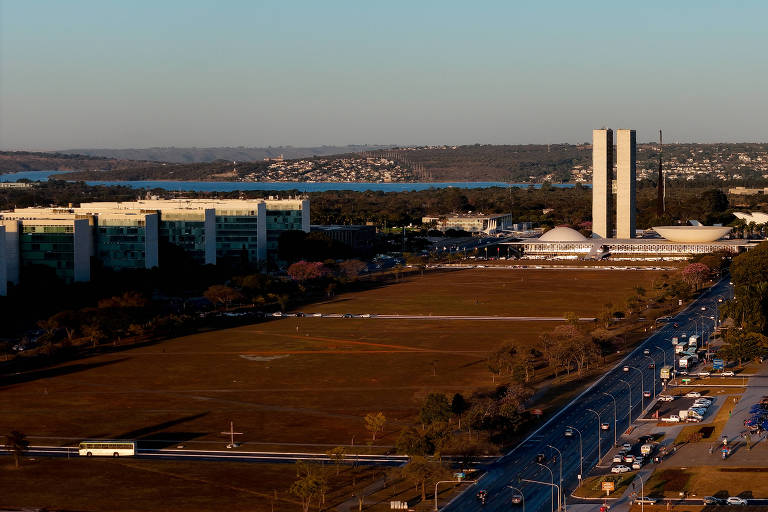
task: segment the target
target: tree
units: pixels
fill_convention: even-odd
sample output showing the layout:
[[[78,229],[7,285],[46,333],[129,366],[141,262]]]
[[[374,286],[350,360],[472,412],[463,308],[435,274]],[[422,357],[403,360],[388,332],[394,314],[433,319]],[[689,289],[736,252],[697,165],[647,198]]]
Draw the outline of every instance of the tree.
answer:
[[[435,447],[427,433],[419,430],[413,427],[406,427],[401,432],[396,442],[396,448],[397,452],[403,454],[411,456],[433,454]]]
[[[514,345],[506,343],[490,353],[487,359],[487,365],[492,375],[492,379],[495,384],[496,376],[506,375],[512,372],[514,361],[514,357],[517,351]]]
[[[719,354],[723,357],[732,360],[737,360],[740,366],[746,360],[754,359],[768,350],[768,337],[756,332],[732,331],[726,336],[726,344],[720,349]]]
[[[13,454],[15,465],[16,468],[20,467],[22,458],[24,453],[28,448],[30,443],[26,438],[26,435],[21,432],[15,430],[5,436],[5,440],[4,447]]]
[[[366,264],[359,260],[355,259],[352,259],[341,262],[338,266],[342,276],[349,280],[353,280],[357,278],[360,274],[366,267]]]
[[[369,413],[364,417],[366,430],[368,430],[372,435],[372,441],[375,442],[377,433],[383,432],[384,426],[386,422],[386,418],[381,411],[376,413]]]
[[[682,274],[683,279],[689,284],[694,287],[695,290],[699,290],[701,285],[704,280],[710,273],[710,268],[702,263],[691,263],[683,269]]]
[[[336,475],[338,475],[341,464],[344,462],[346,454],[346,449],[341,446],[332,449],[326,452],[327,455],[331,461],[335,464],[336,468]]]
[[[428,425],[437,421],[447,421],[451,415],[451,405],[445,395],[441,393],[430,393],[426,398],[419,414],[420,420],[423,424]]]
[[[415,456],[410,458],[408,463],[402,467],[400,472],[402,477],[414,484],[417,492],[421,489],[421,497],[422,501],[426,501],[426,486],[428,481],[436,481],[444,477],[448,472],[447,468],[442,464],[436,461],[432,461],[422,456]]]
[[[211,285],[202,295],[213,304],[220,304],[228,306],[233,301],[242,299],[242,295],[235,289],[225,285]]]
[[[302,461],[297,461],[297,479],[290,487],[289,492],[301,500],[303,512],[308,512],[310,507],[311,501],[316,498],[324,498],[324,495],[327,490],[327,485],[325,479],[315,467]]]
[[[309,262],[302,260],[290,265],[287,270],[288,275],[295,281],[303,283],[309,280],[319,279],[328,275],[329,271],[322,262]]]

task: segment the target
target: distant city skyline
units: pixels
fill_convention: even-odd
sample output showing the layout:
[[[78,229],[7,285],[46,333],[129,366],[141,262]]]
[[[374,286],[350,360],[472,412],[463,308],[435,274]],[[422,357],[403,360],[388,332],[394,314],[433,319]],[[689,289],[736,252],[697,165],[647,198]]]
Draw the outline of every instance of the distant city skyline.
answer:
[[[7,1],[0,2],[0,149],[59,150],[73,148],[116,148],[381,144],[424,145],[577,143],[590,142],[593,127],[636,128],[638,142],[654,141],[661,127],[668,142],[768,142],[768,64],[764,57],[768,34],[764,29],[768,3],[753,1],[723,4],[715,1],[627,4],[616,2],[408,2],[364,3],[348,1],[311,2],[181,1],[148,2],[55,1]]]

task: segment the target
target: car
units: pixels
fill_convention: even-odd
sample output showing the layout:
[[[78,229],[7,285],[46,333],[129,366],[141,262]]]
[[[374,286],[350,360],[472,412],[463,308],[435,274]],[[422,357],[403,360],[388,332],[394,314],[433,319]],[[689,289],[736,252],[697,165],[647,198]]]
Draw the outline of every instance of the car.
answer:
[[[699,398],[701,397],[701,393],[694,391],[693,391],[686,393],[684,396],[687,398]]]
[[[515,493],[510,498],[510,502],[513,504],[518,504],[522,503],[523,498],[521,494]]]
[[[658,400],[662,402],[670,402],[674,400],[675,398],[674,396],[670,395],[659,395]]]
[[[687,370],[677,370],[676,374],[684,376],[688,375],[688,374]]]
[[[709,378],[711,374],[710,373],[710,372],[703,371],[698,373],[698,377],[701,378]]]
[[[540,453],[541,454],[537,454],[535,461],[539,464],[543,464],[546,463],[546,457],[545,455]]]
[[[295,315],[295,317],[299,317],[299,318],[307,316],[304,314],[306,313],[300,312],[296,312]]]
[[[351,314],[347,313],[348,314],[343,314],[343,318],[351,318],[355,317]]]
[[[611,468],[611,473],[625,473],[630,471],[629,467],[625,465],[616,465]]]
[[[628,452],[632,449],[632,445],[629,443],[624,443],[622,446],[622,448]]]
[[[636,503],[653,505],[658,501],[656,500],[658,499],[649,497],[639,496],[633,501]]]
[[[281,312],[276,312],[272,313],[272,316],[275,317],[282,317],[283,315],[283,313]]]
[[[701,422],[701,418],[696,416],[690,415],[689,414],[686,418],[686,422],[692,423],[696,423]]]
[[[651,393],[650,391],[644,391],[643,393],[643,397],[648,398],[650,398],[652,394]]]
[[[630,463],[634,462],[635,458],[634,455],[630,454],[626,454],[624,457],[624,462],[626,463]]]
[[[707,496],[703,498],[703,504],[706,505],[717,505],[721,504],[723,500],[719,498],[711,496]]]
[[[726,503],[729,505],[747,505],[748,503],[749,502],[745,499],[740,497],[734,496],[727,498]]]
[[[608,423],[601,423],[600,428],[604,431],[610,430],[610,424]]]
[[[707,413],[706,409],[701,407],[691,407],[690,409],[689,407],[689,412],[702,417]]]
[[[571,428],[566,428],[564,432],[564,436],[567,437],[573,437],[574,433],[573,429]]]
[[[649,369],[654,369],[655,367],[655,363],[651,362],[653,363],[649,363],[648,366]]]
[[[315,317],[322,317],[322,313],[314,313],[310,316]]]
[[[646,349],[643,350],[643,354],[646,355],[650,355],[650,350],[646,348]]]
[[[618,453],[613,456],[612,462],[617,463],[622,463],[623,461],[623,455],[619,453]]]
[[[632,469],[638,470],[642,468],[643,463],[639,461],[635,460],[631,465]]]
[[[719,374],[723,377],[731,377],[735,376],[735,374],[734,372],[729,370],[730,371],[724,371]]]
[[[675,322],[673,325],[674,328],[679,328],[679,323]]]
[[[707,408],[712,405],[712,401],[705,399],[697,399],[693,404],[694,407],[702,407],[706,409]]]

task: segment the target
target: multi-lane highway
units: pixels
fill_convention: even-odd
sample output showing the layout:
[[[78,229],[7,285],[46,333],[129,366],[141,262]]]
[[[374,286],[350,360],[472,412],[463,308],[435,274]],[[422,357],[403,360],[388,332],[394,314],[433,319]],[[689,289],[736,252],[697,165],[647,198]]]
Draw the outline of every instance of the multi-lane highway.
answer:
[[[520,505],[511,505],[511,498],[515,492],[509,485],[523,490],[526,512],[550,512],[557,509],[557,494],[551,484],[560,485],[562,472],[562,487],[566,496],[577,486],[581,460],[585,477],[599,461],[598,450],[604,456],[620,436],[651,402],[651,398],[642,399],[642,391],[654,392],[654,379],[657,395],[663,390],[658,371],[665,364],[672,364],[675,354],[670,339],[681,334],[710,333],[715,322],[708,317],[716,317],[719,298],[730,298],[730,284],[726,278],[707,291],[682,312],[648,338],[611,370],[546,422],[522,443],[506,455],[488,467],[486,475],[476,484],[450,502],[444,511],[507,511]],[[475,499],[475,493],[481,489],[486,489],[489,495],[485,506]],[[565,437],[564,432],[571,426],[575,432],[574,437]],[[543,464],[535,462],[539,453],[544,455]],[[607,423],[610,430],[601,430],[600,423]],[[530,483],[522,480],[533,480],[546,483]],[[580,458],[580,436],[583,458]]]

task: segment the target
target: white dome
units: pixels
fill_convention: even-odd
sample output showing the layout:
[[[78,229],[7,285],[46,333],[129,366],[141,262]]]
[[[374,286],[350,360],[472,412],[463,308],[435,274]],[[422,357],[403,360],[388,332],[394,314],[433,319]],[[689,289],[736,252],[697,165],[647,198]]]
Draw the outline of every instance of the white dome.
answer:
[[[726,235],[731,229],[730,227],[706,226],[660,226],[653,228],[659,235],[668,240],[675,242],[687,242],[691,243],[702,242],[711,242],[719,239]]]
[[[561,242],[576,242],[589,241],[586,237],[572,228],[560,226],[548,231],[539,238],[540,241]]]

